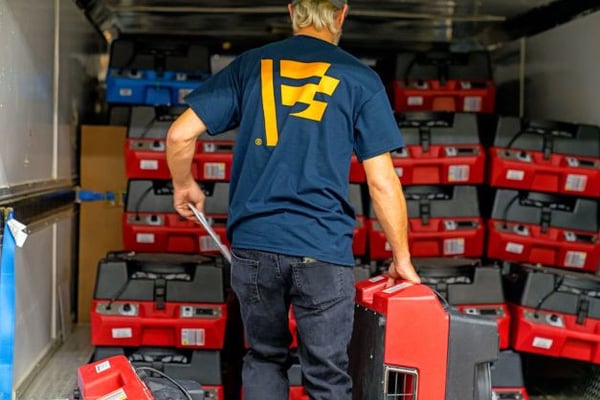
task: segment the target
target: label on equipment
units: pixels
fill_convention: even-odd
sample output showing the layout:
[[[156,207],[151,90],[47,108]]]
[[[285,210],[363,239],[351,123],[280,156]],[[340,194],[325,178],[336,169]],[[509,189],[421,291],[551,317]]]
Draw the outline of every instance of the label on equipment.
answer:
[[[547,350],[551,348],[553,344],[553,340],[551,339],[543,338],[539,337],[535,337],[533,340],[532,346],[535,347]]]
[[[422,96],[409,96],[407,100],[407,104],[410,106],[422,106],[424,102]]]
[[[403,282],[403,283],[393,286],[382,291],[383,293],[388,294],[392,294],[400,291],[408,287],[413,285],[412,283],[408,282]]]
[[[225,163],[206,163],[204,166],[204,173],[205,179],[214,179],[221,180],[225,179]]]
[[[181,329],[181,346],[205,346],[205,329]]]
[[[111,368],[110,364],[111,363],[107,360],[95,366],[95,369],[97,373],[100,373],[107,370]]]
[[[587,176],[583,175],[579,175],[569,174],[566,179],[565,190],[568,191],[581,192],[585,191],[587,184]]]
[[[444,255],[459,255],[464,254],[465,250],[465,238],[459,238],[457,239],[450,239],[444,240]]]
[[[506,174],[506,179],[510,180],[519,181],[523,181],[525,176],[525,172],[521,170],[515,170],[509,169]]]
[[[151,233],[140,233],[136,234],[136,242],[139,243],[154,243],[155,241],[155,235]]]
[[[464,100],[464,112],[480,112],[482,108],[482,99],[481,97],[467,96]]]
[[[158,161],[156,160],[141,160],[140,163],[140,169],[143,170],[158,170]]]
[[[522,254],[524,250],[524,245],[516,243],[510,242],[506,245],[505,251],[511,253],[518,254]]]
[[[448,178],[449,182],[465,182],[469,180],[470,172],[470,166],[466,165],[458,165],[454,166],[450,166],[449,169]]]
[[[133,90],[129,88],[123,88],[119,90],[119,95],[123,97],[129,97],[133,95]]]
[[[98,400],[125,400],[128,398],[123,388],[120,388],[108,394],[98,398]]]
[[[392,249],[390,243],[386,241],[385,246],[385,251],[392,251]]]
[[[565,267],[578,268],[584,268],[587,256],[587,252],[573,251],[568,251],[565,257],[564,263]]]
[[[403,177],[403,168],[399,167],[398,167],[394,169],[396,170],[395,171],[398,177]]]
[[[112,330],[112,338],[115,339],[121,339],[132,338],[133,336],[132,329],[130,328],[115,328],[113,329]]]
[[[381,281],[385,279],[385,277],[380,275],[381,276],[374,277],[367,280],[372,283],[376,283]]]

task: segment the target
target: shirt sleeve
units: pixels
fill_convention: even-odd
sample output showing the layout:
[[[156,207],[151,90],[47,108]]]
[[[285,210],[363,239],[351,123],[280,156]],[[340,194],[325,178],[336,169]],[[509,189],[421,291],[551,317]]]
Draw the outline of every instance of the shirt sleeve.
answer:
[[[229,65],[211,77],[188,95],[184,99],[189,106],[200,118],[205,124],[210,135],[215,135],[233,129],[239,125],[241,96],[238,73],[239,69],[239,65],[238,58]]]
[[[404,141],[401,134],[394,116],[385,90],[381,90],[371,97],[362,107],[358,115],[355,126],[355,152],[358,158],[361,162],[367,159],[389,152],[396,150],[404,146]]]

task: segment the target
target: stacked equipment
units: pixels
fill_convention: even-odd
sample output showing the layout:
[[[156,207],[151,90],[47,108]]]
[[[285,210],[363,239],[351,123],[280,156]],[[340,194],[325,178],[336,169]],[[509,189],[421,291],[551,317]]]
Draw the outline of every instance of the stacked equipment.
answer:
[[[106,94],[107,104],[122,104],[164,106],[184,105],[183,98],[210,76],[210,60],[207,46],[183,42],[167,41],[148,41],[120,39],[112,42],[111,47],[109,66],[106,81],[107,89]]]
[[[135,366],[149,365],[179,379],[191,379],[203,385],[205,391],[210,392],[215,399],[224,399],[224,390],[221,375],[221,361],[219,352],[224,348],[227,311],[225,286],[226,264],[222,257],[209,257],[192,255],[166,254],[109,253],[99,264],[91,316],[92,344],[96,346],[95,360],[121,354],[126,355]]]
[[[528,267],[519,269],[516,280],[511,282],[511,309],[515,318],[513,327],[512,346],[516,350],[548,356],[579,360],[600,365],[600,338],[598,334],[600,330],[600,280],[585,274],[556,269]]]
[[[501,117],[498,122],[494,147],[490,149],[491,170],[489,183],[497,189],[489,230],[488,257],[505,261],[529,263],[596,273],[600,262],[600,249],[598,212],[600,192],[600,129],[596,127],[547,121],[532,121],[509,117]]]
[[[454,53],[440,52],[417,53],[413,52],[404,52],[397,55],[395,62],[395,76],[390,86],[390,96],[394,110],[398,112],[415,111],[439,111],[462,112],[493,113],[495,106],[495,86],[493,81],[490,60],[487,52]]]

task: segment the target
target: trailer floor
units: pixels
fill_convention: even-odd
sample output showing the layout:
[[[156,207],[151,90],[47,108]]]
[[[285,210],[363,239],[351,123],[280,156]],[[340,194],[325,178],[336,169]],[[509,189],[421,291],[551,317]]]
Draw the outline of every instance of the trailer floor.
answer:
[[[31,382],[26,391],[16,400],[69,400],[76,383],[76,375],[78,367],[89,362],[93,353],[93,347],[90,342],[90,325],[78,325],[71,335],[42,368],[40,372]],[[555,377],[545,373],[533,378],[528,383],[530,394],[530,400],[583,400],[584,387],[588,384],[584,379],[577,379],[572,376],[565,380],[560,378],[560,372]],[[568,370],[572,371],[575,376],[583,375],[582,370],[578,371],[579,364],[573,365],[551,365],[549,370],[557,372]],[[547,359],[533,360],[533,363],[542,362],[549,364]],[[597,400],[587,396],[586,400]],[[540,366],[534,365],[536,370]]]
[[[36,376],[23,394],[16,399],[19,400],[66,400],[70,398],[76,385],[77,368],[82,365],[88,363],[93,353],[93,347],[90,341],[90,329],[89,325],[78,325],[69,337],[43,367],[40,373]]]

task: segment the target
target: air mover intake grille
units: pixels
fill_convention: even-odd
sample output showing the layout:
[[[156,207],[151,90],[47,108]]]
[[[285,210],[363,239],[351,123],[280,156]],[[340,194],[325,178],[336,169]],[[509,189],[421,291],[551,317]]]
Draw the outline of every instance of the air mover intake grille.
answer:
[[[417,400],[417,391],[418,375],[417,370],[386,366],[385,371],[385,396],[385,400]]]

